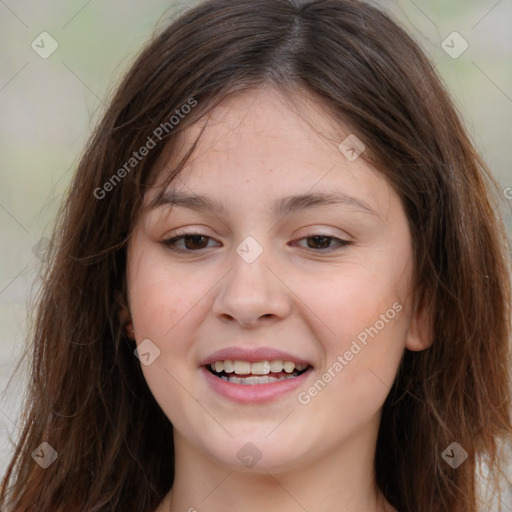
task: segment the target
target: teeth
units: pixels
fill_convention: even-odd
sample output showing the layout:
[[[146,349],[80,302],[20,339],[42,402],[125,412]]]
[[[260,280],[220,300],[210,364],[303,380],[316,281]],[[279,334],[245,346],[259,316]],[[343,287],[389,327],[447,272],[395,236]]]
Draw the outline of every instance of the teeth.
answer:
[[[255,375],[266,375],[271,372],[270,371],[270,363],[267,361],[263,361],[261,362],[257,362],[251,363],[251,373]]]
[[[292,362],[285,362],[283,365],[283,367],[284,371],[288,373],[292,373],[295,368],[295,364]]]
[[[210,368],[217,373],[225,372],[228,373],[234,373],[237,375],[247,375],[251,374],[256,375],[267,375],[270,373],[279,373],[284,372],[291,374],[295,371],[301,372],[307,368],[308,364],[298,364],[288,361],[275,360],[254,362],[225,360],[226,361],[216,361],[210,364]],[[252,378],[243,378],[244,382]],[[259,383],[263,380],[259,377]],[[272,379],[276,377],[268,377]]]
[[[270,362],[270,371],[276,373],[278,373],[282,371],[283,369],[283,362],[279,360],[275,360]]]
[[[288,375],[281,377],[275,377],[267,375],[263,376],[255,377],[237,377],[232,375],[228,376],[223,375],[219,377],[228,382],[237,384],[250,385],[265,384],[283,380],[286,380],[295,377],[292,375]]]
[[[239,375],[243,375],[250,374],[251,372],[251,364],[250,362],[242,361],[234,361],[233,364],[234,372]]]

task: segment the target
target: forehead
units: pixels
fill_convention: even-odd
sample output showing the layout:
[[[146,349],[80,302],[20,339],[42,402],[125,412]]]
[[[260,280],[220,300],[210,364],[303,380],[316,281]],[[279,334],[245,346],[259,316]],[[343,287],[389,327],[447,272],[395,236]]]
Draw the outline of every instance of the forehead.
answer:
[[[225,99],[200,120],[180,133],[174,145],[174,153],[166,155],[165,165],[147,199],[148,204],[155,198],[168,173],[197,141],[195,148],[177,177],[168,185],[167,200],[179,191],[188,195],[212,195],[218,197],[218,207],[227,201],[244,198],[248,201],[258,193],[268,198],[278,195],[331,194],[348,197],[363,193],[360,203],[375,203],[377,189],[385,196],[388,188],[384,176],[361,158],[351,161],[340,151],[339,146],[351,134],[349,129],[329,114],[325,105],[315,98],[304,94],[291,99],[268,87],[248,91]],[[283,207],[284,203],[277,204],[274,200],[273,209]]]
[[[265,86],[234,95],[227,96],[200,121],[180,134],[183,149],[190,147],[202,132],[199,151],[206,151],[209,147],[218,152],[225,150],[233,153],[237,150],[236,143],[243,143],[247,146],[251,141],[263,145],[262,149],[268,154],[273,145],[275,150],[272,156],[286,158],[290,156],[289,149],[304,147],[303,154],[312,149],[327,151],[333,144],[350,134],[350,130],[333,117],[324,101],[303,90],[298,90],[293,95],[285,96],[282,92],[271,86]],[[313,158],[319,158],[316,151]]]

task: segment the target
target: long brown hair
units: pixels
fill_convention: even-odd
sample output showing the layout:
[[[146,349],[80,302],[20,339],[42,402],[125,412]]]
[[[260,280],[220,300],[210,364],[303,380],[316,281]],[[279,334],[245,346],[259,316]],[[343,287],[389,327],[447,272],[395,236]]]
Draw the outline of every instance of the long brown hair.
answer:
[[[164,147],[172,150],[175,137],[230,94],[268,83],[289,94],[301,89],[314,94],[367,145],[373,164],[389,179],[402,200],[410,225],[415,263],[414,289],[416,302],[428,311],[433,325],[433,345],[422,352],[405,352],[397,377],[384,405],[375,461],[377,483],[389,502],[401,512],[475,512],[478,506],[474,469],[482,458],[494,476],[500,473],[499,441],[512,434],[510,390],[510,277],[505,233],[494,202],[495,182],[472,145],[441,82],[417,44],[388,15],[368,4],[353,0],[209,0],[191,8],[150,41],[123,80],[83,154],[56,225],[31,333],[31,381],[19,441],[3,481],[0,503],[1,510],[50,512],[153,511],[173,484],[173,427],[153,398],[118,314],[125,301],[126,243],[141,212],[145,188]],[[59,453],[56,461],[44,470],[30,455],[44,441]],[[454,470],[441,455],[455,441],[469,454],[467,460]],[[143,158],[130,162],[133,152],[148,144],[150,137],[154,144]],[[177,110],[189,113],[172,122]]]

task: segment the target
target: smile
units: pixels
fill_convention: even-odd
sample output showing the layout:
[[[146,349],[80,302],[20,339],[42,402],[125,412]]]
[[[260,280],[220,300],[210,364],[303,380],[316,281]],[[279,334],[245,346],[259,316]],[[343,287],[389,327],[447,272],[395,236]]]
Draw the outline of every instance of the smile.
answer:
[[[267,384],[295,378],[302,374],[307,370],[309,365],[289,361],[271,360],[253,362],[236,360],[219,360],[208,365],[209,371],[214,375],[229,383],[245,385],[256,385]]]

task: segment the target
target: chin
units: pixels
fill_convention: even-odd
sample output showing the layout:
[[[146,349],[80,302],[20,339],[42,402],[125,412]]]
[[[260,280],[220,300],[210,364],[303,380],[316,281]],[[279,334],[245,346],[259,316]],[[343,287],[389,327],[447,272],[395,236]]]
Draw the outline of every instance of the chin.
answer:
[[[221,465],[232,471],[255,473],[281,472],[294,469],[303,464],[305,456],[303,442],[291,440],[289,436],[277,436],[273,439],[266,439],[263,435],[258,435],[247,434],[233,437],[220,445],[203,447],[208,451],[211,458]],[[301,447],[301,453],[298,453],[297,447]],[[289,443],[283,442],[286,437]],[[270,430],[266,430],[267,435]]]

